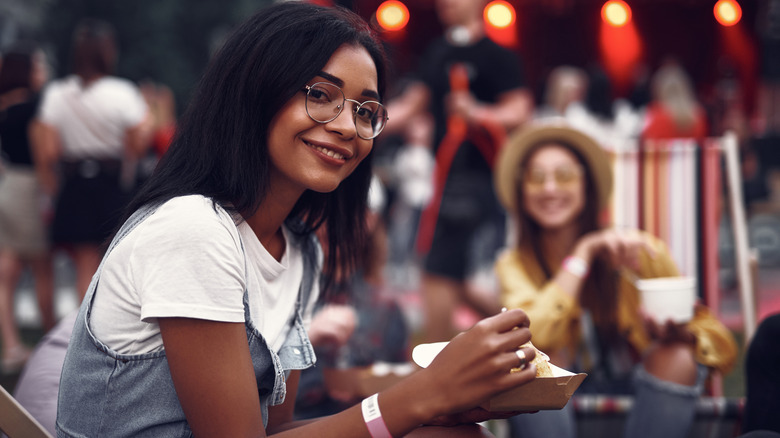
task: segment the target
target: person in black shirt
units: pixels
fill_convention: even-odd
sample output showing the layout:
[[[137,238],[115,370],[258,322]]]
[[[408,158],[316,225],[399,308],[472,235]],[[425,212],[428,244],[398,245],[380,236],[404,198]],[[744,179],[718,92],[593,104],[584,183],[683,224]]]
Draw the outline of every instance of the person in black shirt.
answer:
[[[38,93],[47,77],[43,54],[31,44],[19,43],[3,55],[3,61],[0,67],[0,145],[2,156],[0,167],[0,332],[2,336],[2,355],[0,359],[0,372],[11,373],[19,371],[31,352],[22,343],[15,323],[13,301],[14,292],[25,264],[29,264],[33,271],[44,331],[55,325],[53,302],[53,276],[48,238],[41,205],[44,199],[36,174],[28,130],[37,109],[39,98]]]
[[[415,79],[400,96],[390,102],[388,111],[393,114],[388,123],[388,130],[398,132],[409,124],[409,120],[427,112],[434,116],[433,150],[436,156],[436,165],[433,198],[423,212],[418,229],[417,249],[425,258],[421,286],[425,318],[424,334],[427,341],[444,341],[456,333],[451,319],[458,305],[463,301],[483,317],[499,310],[497,297],[468,288],[466,280],[474,273],[476,259],[485,264],[492,263],[496,251],[504,242],[504,217],[492,189],[492,159],[504,135],[530,118],[533,107],[532,95],[525,87],[520,59],[516,53],[495,43],[486,36],[482,16],[487,0],[438,0],[436,4],[438,16],[445,29],[444,35],[432,42],[424,54]]]

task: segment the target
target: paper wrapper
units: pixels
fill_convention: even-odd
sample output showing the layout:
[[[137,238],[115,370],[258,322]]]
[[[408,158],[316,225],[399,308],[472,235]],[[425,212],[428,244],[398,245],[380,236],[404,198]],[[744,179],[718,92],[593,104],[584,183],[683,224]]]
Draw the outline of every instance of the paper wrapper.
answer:
[[[587,375],[583,373],[573,373],[549,363],[554,377],[537,377],[528,383],[497,395],[481,406],[486,410],[496,412],[511,411],[557,410],[564,407]],[[448,342],[440,342],[431,344],[421,344],[415,347],[412,354],[413,361],[419,366],[423,368],[427,367],[441,350],[446,346]]]

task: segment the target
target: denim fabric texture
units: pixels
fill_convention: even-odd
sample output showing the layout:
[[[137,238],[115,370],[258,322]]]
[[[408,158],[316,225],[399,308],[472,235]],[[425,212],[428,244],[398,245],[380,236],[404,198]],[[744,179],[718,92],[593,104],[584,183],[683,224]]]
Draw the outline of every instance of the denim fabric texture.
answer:
[[[177,397],[164,351],[137,355],[119,354],[96,338],[90,327],[90,316],[93,300],[103,264],[111,250],[140,223],[153,213],[157,206],[147,206],[136,212],[122,227],[112,242],[90,285],[79,311],[70,341],[61,377],[56,428],[58,437],[191,437],[192,434]],[[302,322],[302,306],[307,302],[316,278],[319,248],[313,235],[298,236],[290,232],[302,249],[304,264],[304,275],[298,295],[297,308],[294,326],[278,354],[269,349],[264,338],[251,321],[249,310],[249,294],[246,290],[243,297],[248,343],[254,367],[265,427],[268,420],[268,406],[282,404],[286,395],[285,379],[289,370],[305,369],[315,362],[315,354]]]
[[[708,369],[700,363],[697,367],[697,381],[692,387],[662,380],[648,373],[641,364],[637,364],[633,371],[633,377],[626,382],[618,381],[613,382],[615,391],[606,391],[602,393],[618,395],[633,394],[634,404],[626,419],[623,438],[685,438],[694,421],[696,403],[703,391]],[[570,401],[562,410],[542,411],[532,414],[520,414],[509,419],[511,438],[577,438],[576,415],[573,405]],[[623,390],[630,386],[629,392]]]
[[[624,437],[671,438],[686,438],[695,418],[696,402],[703,392],[705,380],[708,374],[707,368],[699,363],[697,367],[697,380],[693,387],[661,380],[648,373],[640,363],[637,368],[634,378],[635,392],[636,396],[633,407],[626,421]]]

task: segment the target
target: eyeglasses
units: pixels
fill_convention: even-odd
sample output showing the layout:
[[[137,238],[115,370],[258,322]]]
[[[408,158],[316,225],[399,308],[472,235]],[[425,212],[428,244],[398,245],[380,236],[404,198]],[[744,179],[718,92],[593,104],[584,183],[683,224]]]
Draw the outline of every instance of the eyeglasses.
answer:
[[[564,166],[556,168],[551,172],[540,169],[530,169],[523,173],[523,183],[528,190],[535,191],[541,191],[544,187],[548,177],[552,177],[559,188],[564,189],[569,189],[573,188],[575,184],[579,183],[583,174],[582,168],[578,166]]]
[[[385,107],[377,101],[366,101],[362,103],[352,99],[347,99],[339,86],[326,82],[319,82],[303,88],[306,93],[306,111],[310,118],[319,123],[327,123],[333,121],[341,114],[346,101],[354,103],[353,116],[357,134],[361,138],[366,140],[373,139],[381,133],[385,126],[388,119]]]

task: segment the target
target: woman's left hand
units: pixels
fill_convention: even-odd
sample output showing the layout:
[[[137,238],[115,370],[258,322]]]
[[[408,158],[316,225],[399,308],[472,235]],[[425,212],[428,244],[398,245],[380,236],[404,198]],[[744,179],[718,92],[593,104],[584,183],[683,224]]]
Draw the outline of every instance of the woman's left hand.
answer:
[[[688,323],[676,323],[672,320],[658,321],[650,315],[642,313],[642,316],[647,332],[652,339],[660,343],[676,343],[680,342],[693,344],[695,342],[695,338],[688,328]]]
[[[626,267],[636,271],[641,270],[640,255],[643,251],[652,258],[655,257],[655,251],[643,234],[635,230],[621,230],[614,228],[610,228],[589,233],[584,238],[589,256],[584,259],[588,261],[592,260],[592,256],[599,255],[607,258],[612,266],[619,267]]]

